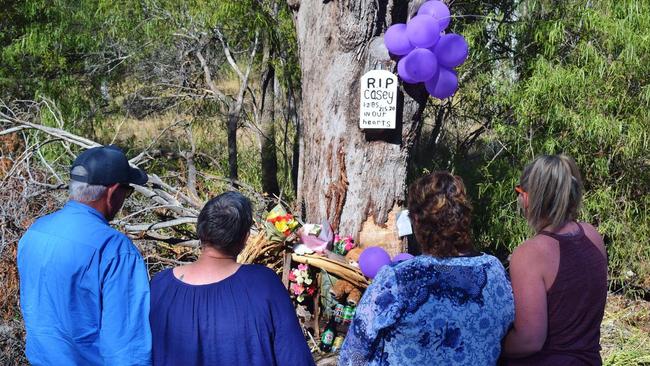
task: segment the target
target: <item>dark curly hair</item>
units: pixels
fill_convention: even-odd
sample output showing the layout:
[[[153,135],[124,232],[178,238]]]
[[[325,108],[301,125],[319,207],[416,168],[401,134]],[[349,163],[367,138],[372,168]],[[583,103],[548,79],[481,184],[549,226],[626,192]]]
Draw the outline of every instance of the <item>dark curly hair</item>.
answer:
[[[470,230],[470,219],[472,208],[467,196],[465,187],[461,178],[453,175],[446,171],[437,171],[420,178],[410,185],[409,189],[408,200],[409,215],[413,224],[415,236],[424,253],[440,257],[451,257],[474,251]]]

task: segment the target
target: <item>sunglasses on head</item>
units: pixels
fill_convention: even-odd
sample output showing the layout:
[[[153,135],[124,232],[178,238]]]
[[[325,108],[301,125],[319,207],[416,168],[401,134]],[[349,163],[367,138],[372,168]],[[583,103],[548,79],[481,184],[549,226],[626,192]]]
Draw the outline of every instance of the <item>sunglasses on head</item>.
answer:
[[[514,189],[517,194],[521,194],[525,193],[525,190],[523,189],[521,185],[516,185]]]

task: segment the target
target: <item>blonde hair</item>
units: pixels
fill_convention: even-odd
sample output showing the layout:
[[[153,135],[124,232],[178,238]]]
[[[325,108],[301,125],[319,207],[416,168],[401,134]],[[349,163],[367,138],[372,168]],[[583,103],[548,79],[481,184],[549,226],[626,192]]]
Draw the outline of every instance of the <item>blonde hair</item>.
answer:
[[[528,206],[524,213],[529,225],[537,232],[539,232],[548,225],[555,229],[562,227],[566,222],[575,220],[581,203],[583,186],[579,170],[573,158],[563,154],[557,155],[545,155],[539,156],[525,168],[520,179],[520,185],[528,195]]]

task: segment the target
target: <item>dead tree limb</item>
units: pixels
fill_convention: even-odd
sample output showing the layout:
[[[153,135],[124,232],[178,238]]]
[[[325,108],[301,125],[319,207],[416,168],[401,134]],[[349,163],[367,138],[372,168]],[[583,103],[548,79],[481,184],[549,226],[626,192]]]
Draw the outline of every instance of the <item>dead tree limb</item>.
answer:
[[[52,114],[59,125],[63,124],[60,114],[54,105],[46,101],[40,103],[30,102],[30,111],[21,113],[12,109],[5,105],[0,111],[0,136],[31,130],[43,133],[49,137],[42,141],[34,137],[36,142],[24,144],[26,147],[4,176],[0,184],[3,188],[8,180],[16,174],[18,169],[22,169],[33,185],[43,186],[47,189],[56,189],[65,188],[62,178],[40,153],[40,149],[44,146],[55,142],[64,143],[66,142],[84,149],[100,146],[97,142],[77,135],[60,128],[46,126],[30,121],[30,119],[35,119],[41,106],[45,106],[48,112]],[[127,231],[133,235],[145,233],[161,229],[167,229],[177,226],[195,223],[202,204],[198,198],[184,193],[181,189],[175,187],[163,181],[156,174],[149,174],[149,186],[136,186],[134,189],[156,205],[151,210],[164,210],[172,215],[172,219],[156,223],[133,223],[129,221],[121,221],[116,224],[124,226]],[[44,169],[50,172],[51,178],[55,180],[57,184],[50,184],[45,181],[40,181],[32,176],[30,166],[30,159],[34,154],[38,157]],[[146,207],[142,212],[149,211]],[[135,218],[131,215],[129,219]]]

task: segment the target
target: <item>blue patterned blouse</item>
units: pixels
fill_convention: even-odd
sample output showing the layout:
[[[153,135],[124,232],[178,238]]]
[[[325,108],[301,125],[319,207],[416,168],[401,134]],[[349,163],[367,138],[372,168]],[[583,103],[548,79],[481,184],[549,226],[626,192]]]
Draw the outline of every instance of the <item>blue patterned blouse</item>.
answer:
[[[514,318],[514,304],[511,286],[501,263],[493,256],[484,254],[473,257],[438,258],[423,255],[398,264],[384,267],[378,274],[361,299],[351,326],[340,353],[339,365],[495,365],[501,350],[501,342]]]

